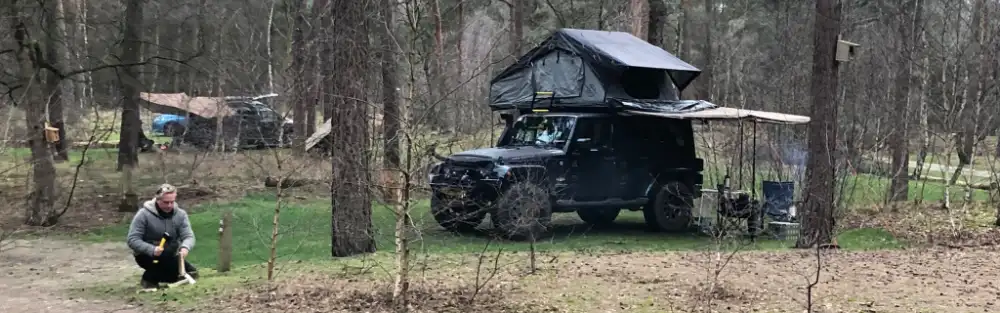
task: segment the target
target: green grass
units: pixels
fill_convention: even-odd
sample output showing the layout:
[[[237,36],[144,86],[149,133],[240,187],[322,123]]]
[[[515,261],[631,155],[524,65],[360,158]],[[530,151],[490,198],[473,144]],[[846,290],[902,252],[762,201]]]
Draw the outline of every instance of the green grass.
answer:
[[[133,301],[158,305],[170,308],[188,308],[196,306],[209,295],[224,296],[227,292],[264,282],[275,197],[257,194],[234,202],[209,204],[189,209],[191,222],[198,239],[189,259],[200,268],[201,277],[196,285],[176,289],[136,295],[134,278],[106,284],[77,286],[76,294],[106,298],[132,297]],[[278,276],[299,271],[337,275],[361,275],[358,269],[376,264],[376,270],[362,275],[382,275],[391,272],[393,241],[394,215],[385,207],[376,205],[372,214],[378,253],[362,258],[330,259],[330,202],[323,200],[310,200],[283,206],[280,218],[280,235],[278,245]],[[552,237],[535,244],[538,251],[590,253],[639,251],[654,252],[688,250],[738,249],[745,250],[784,250],[792,247],[794,238],[786,241],[760,239],[755,243],[729,239],[720,245],[707,236],[655,234],[644,232],[641,212],[623,212],[616,222],[617,226],[606,230],[593,230],[578,220],[574,214],[558,214]],[[414,222],[421,231],[419,237],[411,243],[418,263],[449,264],[466,254],[480,253],[490,242],[490,254],[500,246],[505,251],[527,251],[530,244],[521,242],[492,241],[484,235],[454,235],[441,230],[430,215],[426,201],[421,201],[413,209]],[[838,242],[844,250],[898,249],[907,246],[884,229],[849,229],[838,235]],[[234,242],[232,271],[220,274],[214,270],[218,259],[218,228],[220,216],[225,209],[234,211],[233,234]],[[93,231],[82,237],[87,241],[124,243],[128,225],[120,224]]]
[[[229,291],[263,282],[275,200],[273,196],[255,195],[234,202],[205,205],[190,209],[190,219],[198,240],[189,260],[199,267],[201,277],[196,285],[172,290],[136,295],[134,279],[106,284],[77,286],[76,293],[81,295],[120,298],[124,295],[135,301],[175,308],[191,307],[203,301],[206,295],[224,295]],[[331,275],[357,275],[364,262],[380,264],[384,268],[392,266],[394,215],[385,207],[375,206],[373,217],[378,253],[362,258],[330,259],[330,205],[328,201],[312,200],[282,207],[278,253],[278,274],[300,271],[327,272]],[[643,231],[642,216],[637,212],[622,212],[617,221],[617,227],[606,230],[591,230],[571,214],[559,214],[552,238],[536,243],[538,251],[591,253],[638,251],[656,252],[660,251],[729,249],[756,250],[781,250],[791,248],[794,242],[763,239],[751,244],[743,240],[729,240],[719,245],[707,236],[654,234]],[[500,246],[506,251],[527,251],[529,243],[492,241],[483,235],[454,235],[439,229],[434,222],[425,201],[414,207],[414,222],[421,230],[419,239],[412,243],[418,262],[438,263],[436,259],[453,262],[463,254],[475,254],[482,251],[487,243],[491,241],[490,253]],[[897,240],[889,232],[879,229],[852,229],[838,235],[838,243],[846,250],[904,249],[905,244]],[[234,242],[232,271],[225,273],[215,272],[219,243],[217,231],[222,210],[234,210],[233,232]],[[93,231],[82,238],[87,241],[124,243],[127,225],[121,224]],[[386,274],[389,269],[377,269],[364,275]]]
[[[536,243],[536,249],[543,251],[567,251],[590,252],[693,250],[714,248],[713,242],[708,236],[655,234],[644,231],[640,212],[623,212],[613,229],[601,230],[590,229],[572,214],[558,214],[552,237]],[[218,239],[217,231],[221,214],[226,209],[234,211],[233,235],[234,239],[233,266],[244,266],[265,262],[267,258],[271,223],[275,203],[272,197],[258,195],[229,203],[207,205],[193,209],[190,218],[197,237],[197,243],[191,259],[202,266],[213,266],[217,263]],[[279,259],[304,261],[323,259],[330,257],[330,202],[317,200],[296,204],[290,204],[282,209],[278,247]],[[413,244],[418,254],[467,253],[480,252],[489,240],[485,235],[454,235],[438,228],[430,215],[426,203],[420,203],[414,209],[414,221],[421,230],[420,236]],[[839,243],[846,249],[865,249],[892,248],[901,246],[888,233],[864,230],[857,230],[842,234]],[[381,251],[392,251],[394,219],[393,214],[385,207],[375,206],[373,217],[377,248]],[[124,242],[127,225],[122,224],[92,231],[85,239],[92,241]],[[756,249],[785,249],[793,243],[770,240],[761,240],[747,248]],[[506,251],[526,251],[530,244],[521,242],[500,242]]]
[[[9,148],[2,152],[2,158],[4,161],[17,162],[25,162],[31,155],[30,148]],[[117,149],[99,148],[89,148],[87,151],[87,160],[92,161],[109,159],[107,160],[114,160],[117,156]],[[69,152],[69,163],[78,163],[83,157],[84,149],[71,149]]]

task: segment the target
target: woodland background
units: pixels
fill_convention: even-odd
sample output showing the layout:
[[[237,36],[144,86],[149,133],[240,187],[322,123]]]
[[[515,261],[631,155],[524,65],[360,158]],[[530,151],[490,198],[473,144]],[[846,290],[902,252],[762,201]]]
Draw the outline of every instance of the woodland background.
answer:
[[[412,281],[414,298],[445,303],[415,302],[418,309],[479,305],[508,308],[541,283],[517,292],[490,289],[523,276],[483,282],[483,267],[506,268],[483,258],[520,260],[530,250],[530,272],[557,276],[559,255],[587,250],[672,250],[687,247],[715,256],[707,279],[680,283],[685,291],[668,297],[640,292],[642,281],[665,273],[638,273],[620,307],[643,307],[643,297],[670,298],[698,308],[753,303],[784,309],[796,306],[769,297],[754,281],[719,278],[735,255],[730,239],[679,239],[627,231],[586,233],[568,219],[550,243],[497,243],[485,238],[452,238],[427,222],[423,180],[429,146],[443,153],[491,144],[501,126],[486,104],[490,79],[559,27],[632,32],[704,70],[681,98],[706,100],[720,105],[812,116],[810,126],[761,127],[754,146],[748,126],[700,126],[700,150],[713,181],[725,173],[739,173],[740,184],[754,186],[759,179],[793,179],[803,188],[804,248],[836,240],[845,249],[880,250],[892,246],[990,247],[996,241],[998,121],[1000,4],[992,1],[888,0],[747,1],[733,0],[338,0],[282,1],[4,0],[0,6],[0,107],[4,140],[2,156],[4,216],[0,241],[14,259],[39,257],[16,243],[38,248],[63,245],[23,236],[90,238],[97,242],[119,240],[131,209],[159,183],[178,184],[205,246],[219,248],[221,238],[214,238],[220,216],[232,215],[236,235],[257,238],[231,247],[236,270],[204,288],[242,286],[229,281],[261,276],[252,266],[267,263],[266,280],[271,282],[276,268],[294,268],[281,262],[375,253],[372,259],[340,261],[344,268],[376,268],[380,261],[396,263],[391,285],[371,276],[359,290],[393,286],[391,296],[371,295],[367,306],[396,301],[408,289],[406,272],[431,263],[446,269],[476,267],[459,285]],[[302,135],[290,149],[238,152],[174,151],[139,154],[135,129],[148,129],[152,116],[139,99],[139,92],[184,93],[193,96],[280,94],[274,104],[295,122],[297,134],[312,134],[325,120],[332,120],[332,157],[322,158],[301,153]],[[336,299],[339,308],[357,294],[302,293],[295,284],[252,288],[242,306],[296,307]],[[760,259],[807,264],[814,254],[806,252],[749,252],[743,271],[768,271]],[[843,300],[863,291],[817,278],[800,302],[812,310],[814,288],[831,283],[826,295],[834,306],[858,306]],[[846,276],[870,255],[849,254],[816,265]],[[957,300],[932,297],[910,290],[907,308],[955,308]],[[853,61],[839,64],[829,61],[837,38],[861,44]],[[936,256],[865,254],[890,257],[893,268],[937,265]],[[948,271],[994,257],[992,250],[974,250],[945,265]],[[414,261],[450,248],[462,255],[478,255],[478,261]],[[11,287],[10,294],[27,303],[59,301],[60,293],[39,295]],[[45,122],[60,129],[64,146],[52,150],[43,139]],[[275,189],[259,185],[265,179],[306,181],[303,187]],[[872,298],[872,306],[898,309],[902,298]],[[635,257],[649,263],[684,255],[654,253]],[[216,249],[206,248],[195,255],[206,262],[216,262]],[[122,283],[114,281],[104,294],[121,298]],[[952,277],[938,276],[924,290],[947,285]],[[553,262],[536,266],[536,253],[552,254]],[[972,295],[967,306],[992,306]],[[121,262],[119,256],[108,251],[102,262]],[[749,159],[760,161],[759,173],[750,173]],[[135,300],[175,306],[165,298]],[[660,301],[647,307],[662,309],[676,305]],[[703,261],[675,261],[684,266],[702,266]],[[616,271],[607,265],[593,265],[596,272]],[[10,281],[27,284],[32,280],[14,275]],[[798,176],[782,169],[798,166]],[[577,310],[567,303],[554,309]]]

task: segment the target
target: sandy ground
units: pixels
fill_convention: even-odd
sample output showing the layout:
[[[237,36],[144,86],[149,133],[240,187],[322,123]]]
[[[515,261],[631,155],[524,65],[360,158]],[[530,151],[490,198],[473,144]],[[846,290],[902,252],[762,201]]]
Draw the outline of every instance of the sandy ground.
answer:
[[[806,300],[806,287],[816,274],[817,254],[807,251],[791,252],[744,252],[734,255],[715,280],[711,272],[729,256],[703,252],[665,253],[632,253],[589,255],[565,253],[539,256],[538,273],[525,275],[526,258],[522,255],[504,256],[502,273],[490,282],[494,290],[482,292],[477,299],[494,303],[477,306],[475,312],[804,312]],[[813,305],[816,312],[991,312],[1000,310],[1000,270],[994,263],[1000,256],[1000,248],[984,247],[973,249],[926,249],[902,251],[858,252],[827,252],[822,255],[819,283],[814,289]],[[0,254],[0,312],[141,312],[123,301],[80,299],[70,297],[66,290],[82,285],[116,281],[138,272],[124,247],[112,244],[83,244],[45,239],[16,242],[18,247]],[[278,285],[215,301],[220,306],[205,306],[207,310],[245,312],[339,312],[337,306],[344,306],[343,311],[355,311],[386,300],[386,290],[372,291],[387,286],[386,282],[366,282],[362,279],[319,275],[310,279],[295,278]],[[433,299],[440,303],[426,306],[429,312],[463,312],[460,303],[469,297],[468,288],[442,285],[425,289],[426,280],[416,280],[411,287],[418,293],[417,299]],[[472,282],[472,268],[438,277]],[[473,267],[471,260],[466,265],[454,264],[445,266]],[[713,293],[707,291],[713,281],[716,287]]]
[[[526,258],[518,256],[521,261],[505,261],[509,270],[493,281],[499,290],[479,296],[479,304],[471,307],[456,304],[468,299],[469,282],[474,280],[471,272],[430,275],[466,282],[464,287],[446,283],[413,282],[422,303],[415,304],[416,312],[800,312],[806,312],[807,285],[816,277],[816,254],[807,252],[747,252],[736,255],[724,268],[716,281],[711,274],[728,256],[704,252],[679,253],[635,253],[608,255],[547,255],[540,257],[539,270],[535,275],[524,275]],[[868,252],[829,252],[824,254],[818,283],[813,289],[813,312],[996,312],[1000,301],[1000,271],[993,264],[1000,255],[1000,250],[980,248],[974,250],[931,250]],[[332,312],[389,311],[384,309],[368,310],[372,305],[388,302],[387,281],[379,285],[341,278],[318,277],[312,280],[297,278],[281,287],[258,291],[246,297],[233,299],[221,311],[244,312]],[[707,291],[714,280],[715,292]],[[430,288],[421,288],[422,284],[435,284]],[[366,291],[383,287],[379,292]],[[454,291],[465,288],[466,294]]]
[[[15,241],[12,249],[0,253],[0,312],[11,313],[29,313],[38,312],[65,313],[100,312],[139,313],[138,309],[123,302],[74,298],[69,295],[69,289],[105,281],[119,281],[124,277],[139,272],[138,267],[133,265],[129,252],[122,244],[87,244],[69,241],[45,239]]]
[[[680,253],[663,255],[633,254],[570,259],[547,265],[546,273],[529,284],[525,291],[530,294],[548,294],[545,289],[557,294],[570,294],[597,300],[590,305],[601,308],[588,312],[629,311],[648,310],[653,313],[671,310],[682,312],[704,311],[710,302],[712,311],[725,312],[804,312],[806,300],[806,287],[816,278],[817,254],[804,252],[750,252],[736,255],[720,274],[713,297],[707,297],[706,285],[713,281],[711,272],[726,256],[719,258],[710,253]],[[813,309],[819,312],[994,312],[1000,309],[1000,271],[993,265],[1000,254],[1000,250],[983,248],[975,250],[930,250],[866,252],[830,252],[823,256],[818,285],[814,288]],[[566,311],[578,311],[570,306]]]

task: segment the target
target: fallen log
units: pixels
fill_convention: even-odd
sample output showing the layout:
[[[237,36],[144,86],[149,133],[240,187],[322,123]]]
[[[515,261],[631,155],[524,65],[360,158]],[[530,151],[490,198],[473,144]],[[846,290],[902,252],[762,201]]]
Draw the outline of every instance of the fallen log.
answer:
[[[276,177],[269,176],[264,179],[264,183],[265,187],[275,188],[279,186],[279,180],[282,189],[289,188],[299,187],[309,185],[323,184],[325,181],[314,179],[306,179],[286,178],[282,180]]]
[[[988,191],[1000,189],[1000,183],[995,181],[991,182],[969,183],[958,181],[952,186],[961,188],[967,186],[973,189]],[[947,184],[948,180],[944,178],[940,177],[930,176],[924,176],[920,181],[941,183],[942,184]]]

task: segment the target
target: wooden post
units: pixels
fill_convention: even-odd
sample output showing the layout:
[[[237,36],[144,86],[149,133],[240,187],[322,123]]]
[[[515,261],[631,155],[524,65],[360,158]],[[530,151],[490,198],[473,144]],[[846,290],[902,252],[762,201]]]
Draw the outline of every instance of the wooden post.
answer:
[[[219,233],[220,237],[219,244],[219,251],[217,271],[221,273],[227,272],[231,269],[232,255],[232,228],[231,224],[232,218],[232,211],[228,210],[225,210],[220,221]]]

